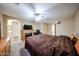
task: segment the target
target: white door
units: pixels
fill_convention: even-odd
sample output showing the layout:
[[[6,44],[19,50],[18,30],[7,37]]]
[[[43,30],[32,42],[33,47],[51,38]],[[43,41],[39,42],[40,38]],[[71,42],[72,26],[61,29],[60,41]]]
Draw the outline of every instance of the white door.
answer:
[[[12,21],[12,37],[16,39],[20,39],[20,23],[15,21]]]

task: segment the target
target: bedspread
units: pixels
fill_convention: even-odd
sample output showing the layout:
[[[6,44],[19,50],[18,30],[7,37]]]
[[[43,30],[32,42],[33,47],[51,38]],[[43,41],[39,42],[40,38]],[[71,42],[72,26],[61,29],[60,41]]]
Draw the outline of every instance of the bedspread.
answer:
[[[31,55],[38,56],[57,56],[61,55],[68,56],[72,56],[77,55],[77,53],[75,49],[73,44],[72,43],[71,39],[69,37],[61,35],[62,36],[54,36],[46,34],[41,34],[33,36],[27,38],[25,44],[25,48],[27,48],[31,54]]]

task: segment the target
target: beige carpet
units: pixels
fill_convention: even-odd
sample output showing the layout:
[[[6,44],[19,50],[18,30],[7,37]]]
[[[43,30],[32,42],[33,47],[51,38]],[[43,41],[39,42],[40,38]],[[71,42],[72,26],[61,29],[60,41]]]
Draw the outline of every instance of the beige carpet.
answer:
[[[22,41],[18,39],[16,40],[11,40],[11,51],[10,56],[30,56],[30,55],[27,49],[24,49],[24,45],[25,45],[24,41]]]

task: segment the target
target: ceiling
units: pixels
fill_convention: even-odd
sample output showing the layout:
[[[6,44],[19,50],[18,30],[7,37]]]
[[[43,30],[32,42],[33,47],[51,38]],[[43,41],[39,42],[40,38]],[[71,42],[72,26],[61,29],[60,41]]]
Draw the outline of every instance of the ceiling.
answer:
[[[75,16],[75,14],[77,11],[79,7],[79,4],[77,3],[0,3],[0,11],[4,14],[10,16],[19,18],[32,21],[35,21],[33,15],[34,17],[34,13],[40,13],[38,14],[43,15],[42,20],[42,22],[50,23],[51,22],[58,20],[58,19],[72,17],[74,14]]]

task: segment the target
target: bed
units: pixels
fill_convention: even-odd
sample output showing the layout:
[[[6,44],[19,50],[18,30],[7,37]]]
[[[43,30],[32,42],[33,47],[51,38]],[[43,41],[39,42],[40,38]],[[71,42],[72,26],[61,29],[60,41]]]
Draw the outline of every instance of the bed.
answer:
[[[70,40],[72,39],[67,36],[62,36],[64,35],[58,36],[54,36],[46,34],[38,34],[40,35],[31,36],[27,38],[26,39],[25,44],[25,48],[28,49],[28,50],[32,56],[77,56],[78,55],[76,50],[74,46],[72,41]]]

